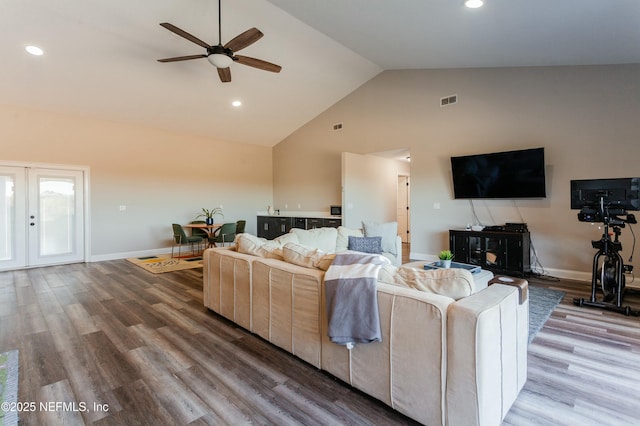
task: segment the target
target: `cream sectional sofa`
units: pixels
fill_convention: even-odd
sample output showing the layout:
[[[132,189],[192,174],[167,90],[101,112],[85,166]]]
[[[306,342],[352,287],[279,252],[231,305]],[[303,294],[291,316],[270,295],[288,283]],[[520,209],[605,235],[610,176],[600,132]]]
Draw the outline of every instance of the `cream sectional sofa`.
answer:
[[[527,372],[528,301],[516,287],[495,284],[476,292],[473,278],[468,271],[410,271],[392,266],[383,268],[378,279],[377,290],[382,342],[358,344],[351,350],[331,342],[327,336],[327,317],[324,299],[323,277],[331,258],[330,254],[301,245],[289,236],[278,242],[265,242],[249,235],[236,241],[236,247],[207,249],[204,254],[204,303],[206,307],[314,366],[365,392],[411,418],[428,425],[499,425],[525,383]],[[423,291],[410,288],[418,280]]]
[[[282,259],[282,246],[287,243],[293,243],[316,248],[325,253],[335,253],[344,251],[348,249],[349,237],[365,237],[365,229],[351,229],[341,226],[336,228],[325,227],[308,230],[293,228],[290,232],[271,241],[255,237],[249,241],[245,241],[246,251],[257,256]],[[397,223],[393,222],[388,224],[376,225],[369,228],[369,234],[374,233],[381,238],[381,255],[387,258],[393,265],[400,266],[402,261],[402,240],[397,234]],[[248,233],[245,237],[251,237]]]

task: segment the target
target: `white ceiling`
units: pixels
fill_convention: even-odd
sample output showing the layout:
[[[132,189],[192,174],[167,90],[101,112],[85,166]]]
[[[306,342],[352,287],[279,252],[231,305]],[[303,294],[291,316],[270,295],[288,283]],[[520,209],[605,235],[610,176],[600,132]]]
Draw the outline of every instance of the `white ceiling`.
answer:
[[[204,59],[170,63],[157,63],[160,58],[204,53],[204,49],[158,26],[167,21],[212,44],[218,44],[217,2],[213,0],[61,0],[53,2],[33,0],[1,0],[0,5],[0,103],[123,122],[204,136],[212,139],[272,146],[384,69],[560,65],[640,63],[640,0],[537,0],[529,3],[513,0],[487,0],[484,8],[473,10],[464,8],[461,0],[222,0],[222,43],[251,27],[258,27],[266,36],[239,53],[278,64],[284,68],[278,75],[238,64],[231,65],[232,83],[220,83],[215,68]],[[46,51],[42,57],[32,57],[23,50],[28,43],[38,45]],[[231,107],[231,100],[242,100],[242,108]]]

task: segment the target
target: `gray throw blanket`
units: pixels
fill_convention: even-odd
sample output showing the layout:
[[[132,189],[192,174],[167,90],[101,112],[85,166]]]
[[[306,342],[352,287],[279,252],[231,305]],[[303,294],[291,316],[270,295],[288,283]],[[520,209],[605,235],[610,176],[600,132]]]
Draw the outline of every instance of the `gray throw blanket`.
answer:
[[[385,264],[390,264],[389,260],[379,255],[350,251],[346,251],[337,254],[327,271],[324,279],[327,315],[328,319],[328,335],[331,341],[337,344],[346,345],[350,350],[355,343],[367,343],[382,340],[379,317],[376,286],[378,274],[381,266]]]

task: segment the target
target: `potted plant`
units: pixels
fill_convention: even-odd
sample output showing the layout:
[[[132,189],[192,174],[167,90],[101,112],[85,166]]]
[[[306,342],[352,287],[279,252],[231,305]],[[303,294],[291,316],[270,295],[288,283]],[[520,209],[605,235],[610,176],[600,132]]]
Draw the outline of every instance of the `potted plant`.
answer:
[[[203,217],[205,218],[205,221],[207,225],[211,225],[215,222],[214,221],[213,217],[216,215],[220,215],[221,217],[225,217],[222,213],[222,209],[218,207],[211,209],[202,208],[202,213],[197,216],[196,215],[196,219]]]
[[[454,256],[452,252],[449,250],[441,250],[439,254],[439,265],[444,268],[450,268],[452,260]]]

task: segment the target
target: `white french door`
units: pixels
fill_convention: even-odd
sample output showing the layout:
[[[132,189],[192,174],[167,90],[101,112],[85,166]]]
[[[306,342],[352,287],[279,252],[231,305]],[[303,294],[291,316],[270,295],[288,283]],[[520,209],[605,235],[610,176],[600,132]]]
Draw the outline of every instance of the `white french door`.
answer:
[[[85,260],[84,205],[84,171],[11,166],[2,166],[0,170],[0,244],[0,270],[15,269],[25,267],[77,262]]]

